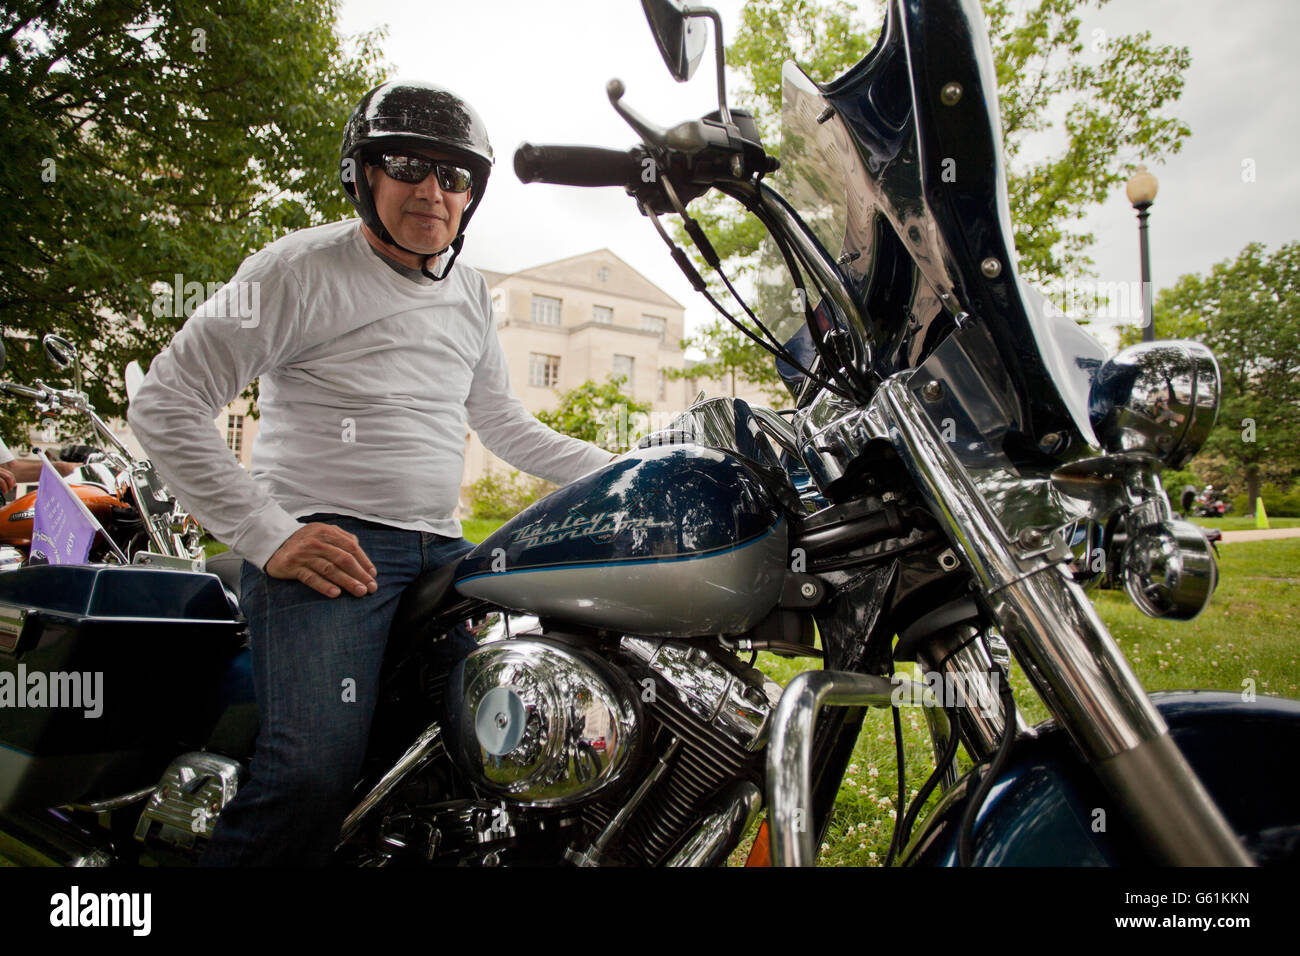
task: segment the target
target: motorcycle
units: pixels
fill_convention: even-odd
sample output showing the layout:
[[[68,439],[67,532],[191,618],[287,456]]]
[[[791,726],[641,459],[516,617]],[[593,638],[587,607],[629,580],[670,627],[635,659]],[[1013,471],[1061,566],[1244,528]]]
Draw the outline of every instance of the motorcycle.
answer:
[[[80,499],[99,527],[89,555],[90,562],[107,564],[154,563],[199,570],[203,569],[202,528],[170,495],[148,461],[136,459],[107,424],[98,415],[81,388],[81,361],[74,345],[56,334],[45,335],[42,342],[48,358],[62,370],[73,370],[74,386],[71,390],[56,389],[39,380],[31,387],[0,380],[0,391],[32,401],[43,418],[57,418],[69,412],[85,418],[102,446],[70,446],[68,450],[82,464],[66,477],[70,490]],[[38,491],[20,496],[0,509],[0,569],[11,570],[26,563],[31,544]],[[128,392],[132,392],[143,375],[134,361],[127,370]],[[4,349],[0,343],[0,372],[5,365]]]
[[[1198,493],[1194,486],[1184,486],[1181,496],[1181,507],[1184,514],[1202,517],[1224,517],[1232,510],[1232,503],[1225,499],[1222,492],[1209,485]]]
[[[1300,824],[1288,787],[1251,787],[1240,766],[1276,766],[1275,752],[1300,743],[1300,702],[1213,693],[1146,694],[1070,570],[1072,552],[1061,530],[1085,522],[1099,541],[1123,533],[1122,578],[1134,604],[1151,616],[1190,619],[1208,604],[1218,572],[1206,538],[1172,515],[1159,475],[1194,456],[1217,417],[1220,379],[1214,357],[1196,342],[1149,342],[1111,355],[1070,320],[1052,313],[1016,276],[990,49],[977,0],[892,0],[877,46],[841,78],[820,86],[787,63],[781,162],[765,153],[753,117],[726,105],[719,15],[670,0],[642,0],[658,46],[676,80],[688,80],[707,49],[700,17],[714,21],[719,110],[664,130],[623,104],[624,86],[611,80],[608,99],[642,140],[630,150],[521,145],[514,163],[521,180],[625,188],[695,286],[726,313],[658,218],[675,211],[715,272],[722,264],[685,206],[712,188],[736,199],[764,225],[791,289],[762,293],[767,323],[744,307],[797,401],[792,416],[725,398],[703,399],[623,456],[526,508],[457,562],[423,576],[404,595],[392,630],[366,765],[335,854],[346,865],[723,865],[766,811],[747,861],[754,866],[814,864],[867,708],[923,707],[936,766],[896,826],[890,861],[910,865],[1244,865],[1295,860]],[[241,628],[235,597],[211,575],[162,568],[47,568],[0,575],[0,671],[81,662],[129,689],[103,726],[58,713],[0,710],[0,834],[4,846],[68,863],[194,862],[244,774],[257,720],[250,693],[238,694]],[[1054,719],[1031,728],[1021,717],[1007,676],[1013,654]],[[758,651],[822,662],[781,688],[752,666]],[[894,676],[901,661],[967,691],[952,703],[923,681]],[[449,652],[449,632],[465,624],[479,642],[466,656]],[[962,156],[961,181],[942,181],[939,157]],[[975,766],[959,778],[954,757],[960,744]],[[113,659],[96,657],[102,634],[115,637]],[[153,676],[164,655],[175,685]],[[919,810],[937,788],[941,798],[923,820]],[[183,620],[186,641],[167,640]]]

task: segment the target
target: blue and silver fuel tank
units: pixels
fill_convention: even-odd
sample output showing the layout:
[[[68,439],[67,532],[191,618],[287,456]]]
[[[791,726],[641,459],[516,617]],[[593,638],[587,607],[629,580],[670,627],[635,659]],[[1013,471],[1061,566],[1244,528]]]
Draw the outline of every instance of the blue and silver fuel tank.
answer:
[[[753,627],[778,603],[788,562],[787,521],[771,494],[737,457],[716,449],[693,444],[642,447],[564,487],[520,512],[463,558],[454,586],[460,593],[534,615],[635,634],[680,637],[741,633]]]

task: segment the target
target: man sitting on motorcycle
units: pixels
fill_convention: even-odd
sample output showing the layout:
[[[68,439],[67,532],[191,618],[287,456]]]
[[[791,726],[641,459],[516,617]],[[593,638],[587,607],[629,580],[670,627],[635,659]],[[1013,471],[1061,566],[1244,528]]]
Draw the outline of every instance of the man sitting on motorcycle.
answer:
[[[232,280],[194,314],[152,366],[130,409],[130,424],[173,492],[212,533],[243,557],[241,606],[248,618],[260,728],[250,779],[219,817],[205,865],[324,864],[330,856],[362,765],[389,628],[403,590],[421,573],[447,564],[472,548],[452,514],[459,498],[466,422],[496,455],[525,471],[564,484],[610,461],[608,451],[556,433],[533,417],[512,392],[484,278],[465,265],[452,269],[470,219],[482,200],[494,157],[478,113],[455,94],[427,83],[393,81],[368,92],[347,122],[341,154],[340,182],[361,218],[297,231],[246,259]],[[259,377],[261,422],[248,475],[242,471],[212,423],[222,408]],[[459,654],[473,642],[461,631]]]

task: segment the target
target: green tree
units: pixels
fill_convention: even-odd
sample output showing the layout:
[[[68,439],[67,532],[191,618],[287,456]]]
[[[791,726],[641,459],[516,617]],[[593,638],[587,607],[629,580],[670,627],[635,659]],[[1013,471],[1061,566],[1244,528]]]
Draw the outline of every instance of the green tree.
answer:
[[[1156,327],[1162,338],[1191,338],[1205,343],[1216,355],[1223,383],[1223,395],[1218,421],[1196,462],[1198,473],[1204,473],[1219,487],[1244,488],[1251,511],[1264,483],[1271,482],[1288,488],[1300,472],[1300,299],[1300,242],[1291,242],[1269,255],[1261,243],[1250,243],[1233,259],[1215,264],[1208,275],[1187,274],[1159,294],[1154,308]],[[1127,345],[1140,338],[1140,330],[1125,329],[1124,341]]]
[[[560,392],[560,402],[555,410],[536,412],[537,419],[560,433],[595,444],[613,453],[624,452],[644,429],[644,417],[650,410],[650,405],[636,400],[624,392],[625,376],[611,376],[604,384],[588,380],[576,388]]]
[[[249,253],[286,232],[339,218],[350,209],[338,187],[338,149],[343,121],[364,90],[380,80],[375,32],[346,43],[336,33],[337,0],[101,0],[19,1],[0,6],[0,115],[8,135],[6,162],[0,166],[0,293],[11,380],[60,379],[35,345],[43,333],[57,331],[76,342],[86,360],[88,392],[101,413],[121,414],[125,403],[120,376],[130,358],[149,359],[166,345],[185,319],[185,308],[156,309],[155,282],[223,283]],[[10,427],[30,421],[31,406],[9,400],[4,410]]]
[[[1085,40],[1080,37],[1080,10],[1108,0],[1032,0],[1026,5],[1003,0],[983,0],[994,57],[1019,273],[1031,282],[1091,275],[1092,260],[1085,253],[1095,237],[1076,228],[1085,213],[1111,196],[1139,162],[1153,163],[1178,151],[1190,129],[1168,111],[1181,94],[1190,57],[1187,48],[1151,44],[1150,32],[1115,37],[1095,30],[1086,42],[1102,59],[1097,65],[1085,62]],[[728,65],[742,76],[737,101],[758,116],[768,153],[778,153],[782,63],[792,59],[816,80],[828,81],[860,60],[875,42],[884,6],[872,3],[871,28],[855,21],[856,10],[847,3],[812,0],[748,0],[742,11],[740,26],[727,50]],[[713,192],[697,202],[691,212],[704,225],[727,268],[740,275],[758,268],[762,226],[730,199]],[[1064,143],[1048,156],[1030,162],[1023,151],[1028,139],[1055,132]],[[1062,128],[1054,131],[1050,116],[1060,106],[1067,108]]]
[[[720,317],[681,341],[682,349],[697,348],[705,354],[705,360],[687,368],[666,370],[666,376],[671,379],[694,378],[707,378],[729,383],[731,397],[736,396],[737,379],[756,384],[775,401],[788,400],[789,394],[776,371],[773,357],[724,319]]]

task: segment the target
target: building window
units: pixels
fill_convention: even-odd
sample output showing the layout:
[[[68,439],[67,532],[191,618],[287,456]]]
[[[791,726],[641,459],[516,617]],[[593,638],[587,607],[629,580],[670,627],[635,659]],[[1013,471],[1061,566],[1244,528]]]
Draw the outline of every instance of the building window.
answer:
[[[531,320],[535,323],[556,326],[560,325],[560,318],[562,299],[538,295],[533,295],[531,309]]]
[[[557,385],[559,378],[560,356],[535,353],[530,353],[529,376],[529,385],[552,388]]]
[[[666,371],[661,369],[658,373],[658,401],[666,401],[666,386],[667,380]]]
[[[613,359],[613,372],[614,376],[624,376],[626,380],[626,384],[629,390],[633,387],[634,381],[634,357],[625,355],[614,354]]]
[[[227,419],[226,442],[237,458],[242,457],[243,415],[228,414]]]
[[[600,324],[611,324],[613,311],[612,307],[598,306],[593,306],[593,321]]]
[[[494,315],[499,316],[503,315],[505,310],[504,301],[504,293],[501,291],[497,291],[492,294],[492,310]]]
[[[610,274],[608,267],[603,266],[598,269],[597,276],[599,282],[604,283],[608,281]]]
[[[666,319],[663,317],[642,314],[641,330],[656,333],[662,341],[666,328]]]

